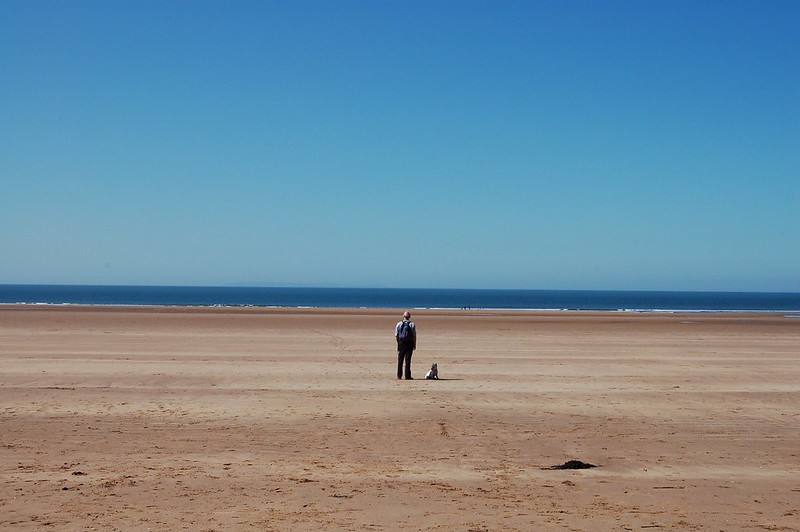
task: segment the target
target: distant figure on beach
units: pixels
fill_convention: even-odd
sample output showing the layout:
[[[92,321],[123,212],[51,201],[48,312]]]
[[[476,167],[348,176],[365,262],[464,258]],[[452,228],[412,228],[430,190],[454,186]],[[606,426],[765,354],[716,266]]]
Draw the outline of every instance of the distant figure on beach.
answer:
[[[411,314],[407,310],[403,315],[403,319],[396,324],[395,335],[397,342],[398,356],[397,375],[397,379],[401,379],[404,375],[406,380],[413,380],[411,373],[411,360],[413,352],[416,348],[416,326],[411,320]]]

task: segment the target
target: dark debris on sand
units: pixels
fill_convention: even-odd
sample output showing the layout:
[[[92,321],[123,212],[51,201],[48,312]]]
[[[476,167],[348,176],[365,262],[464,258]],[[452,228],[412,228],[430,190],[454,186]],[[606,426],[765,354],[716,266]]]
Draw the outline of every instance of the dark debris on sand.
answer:
[[[568,470],[583,469],[587,469],[599,467],[593,464],[584,462],[577,460],[570,460],[562,464],[549,467],[541,468],[547,470]]]

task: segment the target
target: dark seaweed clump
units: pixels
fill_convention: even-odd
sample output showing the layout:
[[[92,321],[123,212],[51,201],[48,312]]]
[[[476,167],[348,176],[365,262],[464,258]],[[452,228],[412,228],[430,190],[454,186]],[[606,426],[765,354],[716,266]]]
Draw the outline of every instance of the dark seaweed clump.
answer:
[[[598,466],[590,463],[583,462],[578,460],[570,460],[562,464],[544,468],[542,469],[549,470],[564,470],[585,469],[594,468]]]

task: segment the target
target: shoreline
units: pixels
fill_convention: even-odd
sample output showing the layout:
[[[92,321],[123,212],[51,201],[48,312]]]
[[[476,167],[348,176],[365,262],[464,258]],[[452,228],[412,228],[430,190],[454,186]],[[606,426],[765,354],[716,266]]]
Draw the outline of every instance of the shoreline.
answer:
[[[613,310],[599,309],[501,308],[400,307],[352,307],[306,306],[250,305],[215,305],[121,304],[49,303],[0,303],[0,310],[33,309],[121,310],[125,311],[148,310],[165,310],[195,312],[217,311],[288,312],[311,312],[334,313],[339,312],[356,313],[372,313],[401,312],[408,310],[416,312],[453,313],[466,316],[481,313],[496,315],[513,314],[567,314],[586,315],[599,314],[622,315],[691,315],[724,316],[728,315],[779,316],[790,318],[800,318],[800,310],[762,310],[678,309],[619,309]]]

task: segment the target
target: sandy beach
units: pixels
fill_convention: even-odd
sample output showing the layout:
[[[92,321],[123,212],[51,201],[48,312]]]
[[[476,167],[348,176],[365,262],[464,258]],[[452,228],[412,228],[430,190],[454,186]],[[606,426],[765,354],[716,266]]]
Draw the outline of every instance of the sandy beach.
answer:
[[[459,530],[463,531],[532,530],[800,530],[800,318],[775,314],[673,314],[441,311],[414,311],[419,337],[412,381],[397,381],[393,331],[401,310],[155,308],[2,306],[0,318],[0,530]],[[596,466],[577,470],[549,469],[572,459]],[[423,379],[431,362],[438,362],[441,381]]]

